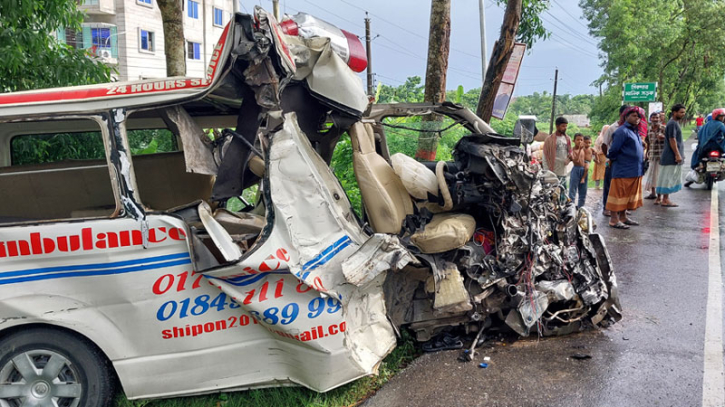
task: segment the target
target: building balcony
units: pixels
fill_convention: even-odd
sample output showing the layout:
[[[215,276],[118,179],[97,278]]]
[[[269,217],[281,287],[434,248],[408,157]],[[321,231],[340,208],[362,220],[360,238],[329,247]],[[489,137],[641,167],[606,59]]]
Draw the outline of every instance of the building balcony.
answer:
[[[115,15],[115,0],[76,0],[79,9],[85,12],[89,15]]]

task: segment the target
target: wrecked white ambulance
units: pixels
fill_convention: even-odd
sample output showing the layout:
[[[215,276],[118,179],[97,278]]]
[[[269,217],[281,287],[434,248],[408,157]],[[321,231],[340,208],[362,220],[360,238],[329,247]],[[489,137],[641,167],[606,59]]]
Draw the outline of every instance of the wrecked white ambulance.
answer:
[[[453,104],[370,106],[352,66],[360,67],[359,46],[353,36],[320,37],[303,15],[280,24],[259,7],[250,15],[239,15],[225,28],[204,79],[177,78],[0,94],[0,405],[102,406],[110,403],[116,378],[128,398],[165,397],[281,385],[301,385],[322,392],[375,372],[379,363],[394,347],[398,331],[409,328],[423,341],[452,326],[480,333],[493,324],[507,325],[522,335],[569,333],[620,319],[615,280],[602,238],[593,233],[589,214],[559,200],[557,179],[531,165],[519,141],[500,137],[468,110]],[[399,154],[389,156],[384,129],[387,118],[431,114],[445,115],[472,135],[460,139],[451,162],[419,163]],[[328,164],[343,132],[352,140],[352,159],[364,206],[363,220],[358,217]],[[67,151],[52,155],[43,146],[62,140]],[[233,212],[229,203],[242,197],[244,208]],[[153,143],[137,142],[152,134]]]

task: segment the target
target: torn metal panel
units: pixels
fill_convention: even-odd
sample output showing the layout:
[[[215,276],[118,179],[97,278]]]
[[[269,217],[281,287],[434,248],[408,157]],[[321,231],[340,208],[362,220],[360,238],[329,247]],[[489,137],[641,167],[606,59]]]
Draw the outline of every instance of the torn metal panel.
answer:
[[[343,262],[342,267],[343,272],[348,282],[356,286],[362,286],[367,284],[379,275],[389,270],[401,270],[410,263],[415,264],[420,264],[411,253],[407,251],[396,236],[381,234],[375,234],[362,245],[358,251],[350,256]]]
[[[319,38],[297,39],[289,40],[292,45],[290,49],[295,56],[295,61],[300,67],[295,76],[295,80],[304,80],[312,94],[325,99],[330,103],[344,110],[349,110],[351,114],[361,115],[367,108],[369,101],[360,78],[357,74],[350,70],[347,64],[333,49],[330,39],[317,37]]]
[[[188,113],[181,105],[175,105],[158,110],[168,128],[175,134],[181,137],[186,165],[187,172],[211,175],[216,175],[218,170],[217,162],[215,159],[211,140],[205,132]]]
[[[280,355],[268,372],[275,377],[286,377],[295,382],[322,391],[375,372],[380,361],[395,346],[395,332],[386,315],[383,286],[387,269],[404,266],[414,260],[394,236],[377,235],[371,238],[364,234],[352,213],[349,201],[328,166],[314,150],[297,124],[295,113],[284,115],[284,126],[273,134],[268,153],[267,173],[269,185],[268,211],[273,211],[273,225],[268,236],[237,264],[210,270],[205,273],[211,282],[237,301],[243,310],[257,317],[259,324],[269,332],[268,343],[281,342],[295,346],[295,364],[289,364],[289,354]],[[281,277],[292,288],[279,299],[271,299],[272,287]],[[268,300],[263,302],[245,300],[251,292],[259,292],[266,285]],[[322,364],[334,364],[335,375],[321,374],[327,370],[308,367]],[[330,326],[344,327],[344,332],[333,335],[328,332]],[[270,307],[276,309],[275,316],[270,315]]]
[[[439,270],[443,277],[439,280],[436,280],[435,297],[433,308],[439,311],[450,312],[464,312],[472,309],[468,293],[465,288],[463,278],[458,268],[454,263],[444,262],[443,267]]]

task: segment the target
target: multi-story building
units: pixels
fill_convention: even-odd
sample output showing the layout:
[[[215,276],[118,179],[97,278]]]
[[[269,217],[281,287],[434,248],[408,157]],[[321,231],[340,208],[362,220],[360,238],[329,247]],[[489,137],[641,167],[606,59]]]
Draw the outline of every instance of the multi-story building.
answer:
[[[81,31],[66,29],[58,33],[58,38],[76,47],[85,49],[101,58],[105,63],[116,66],[118,72],[117,79],[122,81],[166,77],[166,68],[163,29],[161,14],[155,0],[78,0],[80,9],[87,14]],[[184,27],[187,76],[202,77],[216,43],[233,12],[233,0],[177,0],[182,2],[184,21]]]

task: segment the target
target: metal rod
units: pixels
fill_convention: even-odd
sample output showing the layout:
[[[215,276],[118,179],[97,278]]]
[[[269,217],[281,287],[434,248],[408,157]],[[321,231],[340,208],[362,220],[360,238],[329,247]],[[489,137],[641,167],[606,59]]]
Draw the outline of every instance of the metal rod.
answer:
[[[485,0],[479,0],[480,22],[481,48],[482,74],[482,84],[485,80],[487,69],[487,46],[486,42],[485,19],[485,6],[484,4]]]
[[[367,91],[369,96],[373,96],[373,84],[372,61],[371,38],[370,19],[366,11],[365,26],[366,45],[367,61]]]

